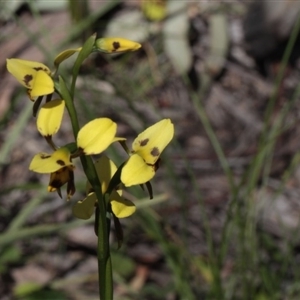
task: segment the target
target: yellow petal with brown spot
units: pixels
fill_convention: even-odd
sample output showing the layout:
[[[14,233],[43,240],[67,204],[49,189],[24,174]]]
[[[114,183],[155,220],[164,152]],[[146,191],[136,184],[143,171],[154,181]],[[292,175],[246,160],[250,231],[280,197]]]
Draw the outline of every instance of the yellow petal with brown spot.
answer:
[[[142,157],[148,165],[149,164],[154,165],[158,159],[162,152],[172,139],[174,135],[174,126],[170,119],[164,119],[160,121],[149,127],[144,131],[137,136],[132,145],[133,151]]]
[[[141,46],[142,45],[138,43],[130,40],[118,37],[107,37],[105,38],[101,38],[96,40],[95,44],[97,49],[102,52],[107,53],[117,53],[130,51],[134,51],[138,50]]]
[[[38,62],[11,58],[13,59],[7,59],[7,68],[10,73],[18,80],[20,84],[30,90],[30,97],[36,97],[53,93],[54,91],[54,84],[52,79],[50,76],[51,72],[49,68],[43,64]]]
[[[68,149],[66,148],[61,148],[50,154],[52,155],[45,153],[39,153],[34,156],[30,164],[29,169],[30,170],[39,173],[53,173],[64,167],[73,165],[70,159],[70,153]]]

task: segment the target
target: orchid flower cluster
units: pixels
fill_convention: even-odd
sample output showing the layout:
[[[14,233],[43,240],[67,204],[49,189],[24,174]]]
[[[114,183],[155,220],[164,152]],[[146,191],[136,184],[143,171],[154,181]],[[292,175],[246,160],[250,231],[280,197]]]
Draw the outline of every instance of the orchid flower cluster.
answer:
[[[103,38],[97,39],[93,34],[82,47],[74,49],[68,49],[58,54],[54,60],[54,70],[39,62],[13,58],[7,59],[7,69],[27,91],[29,98],[33,103],[33,114],[36,118],[37,129],[47,142],[51,149],[50,153],[39,152],[32,158],[29,168],[32,171],[43,174],[50,174],[48,189],[49,193],[55,191],[62,197],[61,188],[66,185],[67,200],[71,198],[75,192],[74,176],[75,170],[74,160],[80,158],[85,173],[87,177],[86,192],[86,197],[73,206],[72,211],[74,216],[81,219],[88,219],[95,213],[95,231],[102,243],[98,243],[98,255],[99,261],[107,261],[109,257],[109,216],[113,217],[115,224],[119,224],[118,219],[130,216],[135,212],[136,208],[134,204],[122,196],[122,188],[145,184],[152,198],[152,189],[150,181],[155,175],[162,152],[172,139],[174,134],[174,127],[170,119],[161,120],[140,133],[133,142],[131,151],[126,144],[126,139],[117,136],[117,124],[108,117],[100,117],[92,120],[80,128],[74,103],[76,81],[81,64],[92,52],[116,53],[139,50],[141,44],[121,38]],[[66,107],[72,124],[75,142],[59,146],[55,143],[54,136],[59,131],[63,118]],[[118,167],[104,154],[95,162],[91,156],[103,153],[114,142],[119,143],[128,154],[128,158]],[[67,84],[62,76],[58,76],[58,70],[61,63],[76,53],[78,53],[73,69],[71,84]],[[104,263],[98,263],[102,273],[106,273],[108,266]],[[108,279],[105,276],[101,285],[106,285]],[[104,290],[105,299],[109,299],[108,294]]]
[[[114,142],[119,141],[127,148],[124,142],[126,138],[116,137],[117,124],[110,119],[103,117],[92,120],[83,126],[78,132],[76,138],[76,143],[59,147],[53,142],[53,136],[58,132],[64,115],[65,101],[62,97],[52,100],[54,93],[61,94],[59,90],[55,88],[55,76],[60,63],[75,53],[80,52],[82,48],[64,50],[54,60],[55,71],[53,72],[45,65],[38,62],[12,58],[7,60],[7,69],[27,90],[30,100],[41,102],[44,97],[45,102],[37,112],[36,106],[33,113],[37,115],[37,129],[52,148],[53,153],[39,153],[34,156],[28,169],[38,173],[50,173],[48,192],[56,191],[61,196],[61,187],[67,184],[67,199],[75,194],[74,173],[75,168],[73,161],[76,157],[100,154],[108,148]],[[119,218],[127,217],[135,212],[135,205],[130,201],[122,198],[122,192],[121,185],[128,187],[134,185],[148,184],[154,176],[157,169],[160,155],[172,138],[174,133],[174,127],[170,119],[164,119],[149,127],[136,137],[132,145],[132,149],[129,153],[129,158],[121,166],[119,173],[117,167],[107,156],[103,156],[94,164],[103,194],[109,193],[109,208],[114,215]],[[142,46],[138,43],[121,38],[102,38],[95,41],[94,50],[109,53],[116,53],[137,50]],[[73,208],[73,215],[84,220],[91,217],[98,200],[91,185],[88,181],[86,191],[87,195],[85,199],[77,203]],[[115,186],[110,184],[113,177]]]

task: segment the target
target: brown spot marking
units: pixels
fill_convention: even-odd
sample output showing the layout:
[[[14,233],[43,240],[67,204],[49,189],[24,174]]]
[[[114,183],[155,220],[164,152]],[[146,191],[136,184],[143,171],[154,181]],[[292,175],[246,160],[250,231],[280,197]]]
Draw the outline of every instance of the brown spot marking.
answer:
[[[50,155],[45,155],[44,154],[40,155],[41,160],[42,159],[46,159],[52,156]]]
[[[117,51],[121,46],[120,47],[120,43],[115,41],[115,42],[112,43],[114,49],[113,50],[113,51]]]
[[[155,157],[158,157],[160,154],[160,152],[158,148],[156,147],[155,147],[151,150],[150,154]]]
[[[25,74],[23,81],[25,84],[25,85],[29,87],[30,85],[29,84],[30,82],[33,78],[33,76],[28,74],[26,76]]]
[[[63,160],[57,160],[56,163],[61,166],[65,166],[65,164]]]
[[[44,70],[42,71],[46,71],[44,68],[40,67],[34,67],[33,69],[37,71]]]
[[[146,146],[149,141],[149,139],[145,139],[145,140],[140,141],[140,146]]]

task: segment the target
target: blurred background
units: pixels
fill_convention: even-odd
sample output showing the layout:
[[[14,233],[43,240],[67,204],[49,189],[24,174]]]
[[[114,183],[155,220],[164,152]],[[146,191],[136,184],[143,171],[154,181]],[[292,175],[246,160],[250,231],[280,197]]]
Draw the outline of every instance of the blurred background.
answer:
[[[85,196],[85,180],[79,163],[75,173],[76,193],[69,202],[55,193],[47,193],[48,176],[29,172],[28,167],[34,153],[51,150],[37,131],[31,103],[24,90],[6,70],[6,58],[19,58],[43,62],[52,69],[54,56],[64,49],[81,46],[90,35],[123,37],[142,43],[142,50],[115,56],[94,53],[83,63],[77,85],[76,103],[81,125],[96,117],[108,116],[118,123],[118,135],[127,138],[129,146],[139,132],[162,118],[171,118],[175,126],[175,138],[163,154],[161,165],[152,183],[155,198],[151,200],[140,187],[125,190],[127,198],[134,201],[139,210],[131,217],[121,220],[124,232],[124,241],[120,250],[112,227],[111,242],[116,300],[137,299],[187,299],[290,300],[300,298],[300,240],[299,236],[300,206],[300,135],[299,118],[300,38],[299,1],[178,1],[172,0],[124,1],[9,1],[1,0],[0,5],[0,210],[0,299],[38,299],[65,300],[98,299],[96,240],[92,219],[87,221],[76,220],[72,215],[72,205]],[[61,146],[74,140],[67,114],[60,130],[53,140]],[[119,165],[126,156],[119,145],[114,145],[105,153]],[[73,57],[61,64],[60,71],[66,79],[72,73]]]

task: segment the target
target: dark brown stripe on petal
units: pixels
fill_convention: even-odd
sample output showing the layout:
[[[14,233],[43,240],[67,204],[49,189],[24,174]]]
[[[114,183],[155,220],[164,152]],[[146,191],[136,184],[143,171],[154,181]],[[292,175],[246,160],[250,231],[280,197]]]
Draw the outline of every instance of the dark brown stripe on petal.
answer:
[[[34,67],[33,69],[37,71],[44,70],[42,67]]]

